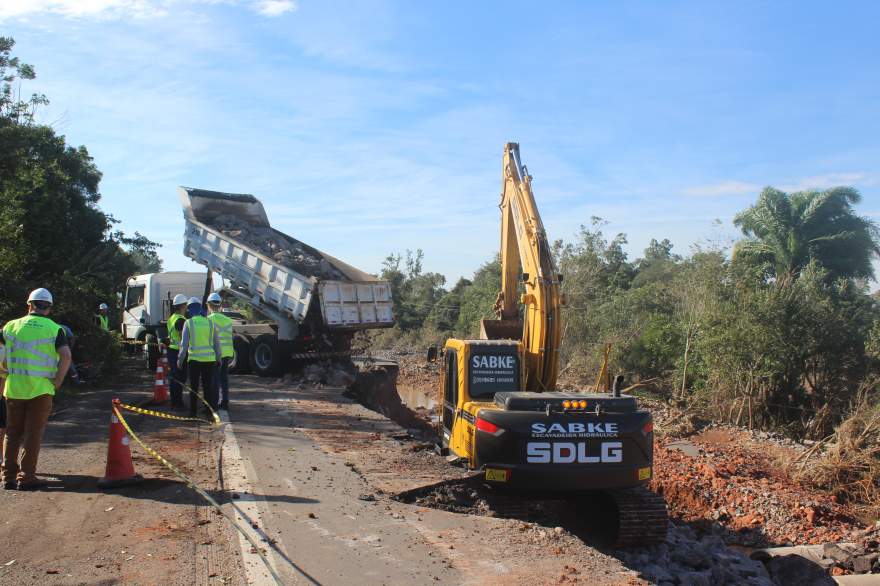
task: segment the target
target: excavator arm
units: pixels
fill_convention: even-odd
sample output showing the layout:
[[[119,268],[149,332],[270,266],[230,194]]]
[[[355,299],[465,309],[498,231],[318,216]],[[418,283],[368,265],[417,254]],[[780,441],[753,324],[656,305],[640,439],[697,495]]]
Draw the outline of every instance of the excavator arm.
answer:
[[[535,391],[554,390],[558,373],[558,353],[561,335],[561,311],[560,275],[556,272],[549,244],[531,188],[531,178],[521,162],[518,143],[508,143],[504,150],[501,201],[501,291],[495,304],[496,320],[481,320],[481,339],[522,339],[527,383],[524,390]],[[524,291],[520,296],[520,284]]]

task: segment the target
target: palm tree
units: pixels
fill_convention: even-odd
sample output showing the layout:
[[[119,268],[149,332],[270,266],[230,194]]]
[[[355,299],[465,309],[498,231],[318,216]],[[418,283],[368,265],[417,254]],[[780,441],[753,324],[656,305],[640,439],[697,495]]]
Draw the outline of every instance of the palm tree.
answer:
[[[827,271],[829,278],[874,278],[872,259],[880,254],[880,233],[875,223],[854,213],[852,205],[861,202],[861,195],[853,187],[837,187],[822,191],[810,190],[787,194],[770,186],[761,191],[757,203],[735,216],[734,224],[741,229],[746,238],[738,242],[734,250],[734,259],[765,267],[770,277],[775,277],[777,284],[783,287],[793,282],[810,261],[814,261]]]

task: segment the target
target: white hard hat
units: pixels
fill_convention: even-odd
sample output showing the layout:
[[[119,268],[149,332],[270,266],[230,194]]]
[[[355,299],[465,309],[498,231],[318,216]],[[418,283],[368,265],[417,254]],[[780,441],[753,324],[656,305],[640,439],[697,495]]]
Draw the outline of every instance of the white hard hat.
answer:
[[[99,305],[99,309],[102,310],[106,310],[108,309],[108,305],[106,303],[102,303]]]
[[[189,301],[188,300],[186,296],[182,294],[178,294],[173,298],[172,305],[176,306],[185,304]]]
[[[208,296],[207,301],[209,303],[222,303],[222,300],[220,296],[217,292],[213,292]]]
[[[201,304],[201,300],[198,298],[193,296],[189,298],[187,303],[190,305],[193,304]]]
[[[27,302],[40,301],[47,302],[51,304],[53,303],[53,298],[51,293],[47,289],[43,288],[39,288],[32,291],[29,296]]]

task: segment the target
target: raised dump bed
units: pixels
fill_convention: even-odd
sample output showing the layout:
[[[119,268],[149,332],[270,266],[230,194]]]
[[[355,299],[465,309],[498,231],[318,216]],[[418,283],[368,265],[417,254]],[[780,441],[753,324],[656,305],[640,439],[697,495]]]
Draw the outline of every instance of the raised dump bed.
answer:
[[[179,192],[185,215],[184,254],[230,281],[228,292],[276,322],[277,341],[286,343],[280,352],[285,355],[313,354],[314,359],[321,353],[347,351],[352,334],[358,330],[393,326],[394,322],[390,284],[271,227],[261,202],[254,196],[180,187]],[[325,348],[316,350],[314,340],[325,337]]]

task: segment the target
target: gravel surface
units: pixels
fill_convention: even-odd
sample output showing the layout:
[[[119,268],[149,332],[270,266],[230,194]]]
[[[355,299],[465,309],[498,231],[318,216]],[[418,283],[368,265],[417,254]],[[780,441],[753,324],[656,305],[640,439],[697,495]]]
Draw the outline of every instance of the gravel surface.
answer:
[[[146,478],[141,484],[114,490],[98,490],[97,481],[105,472],[111,399],[116,397],[135,405],[152,396],[153,380],[139,359],[126,359],[120,377],[101,388],[86,390],[58,402],[46,430],[37,473],[49,483],[45,490],[32,492],[0,491],[0,584],[32,585],[83,584],[243,585],[237,551],[229,546],[231,530],[193,491],[132,441],[131,450],[135,471]],[[216,453],[218,437],[203,425],[171,421],[126,413],[125,418],[142,439],[193,477],[202,486],[211,491],[217,487]]]

